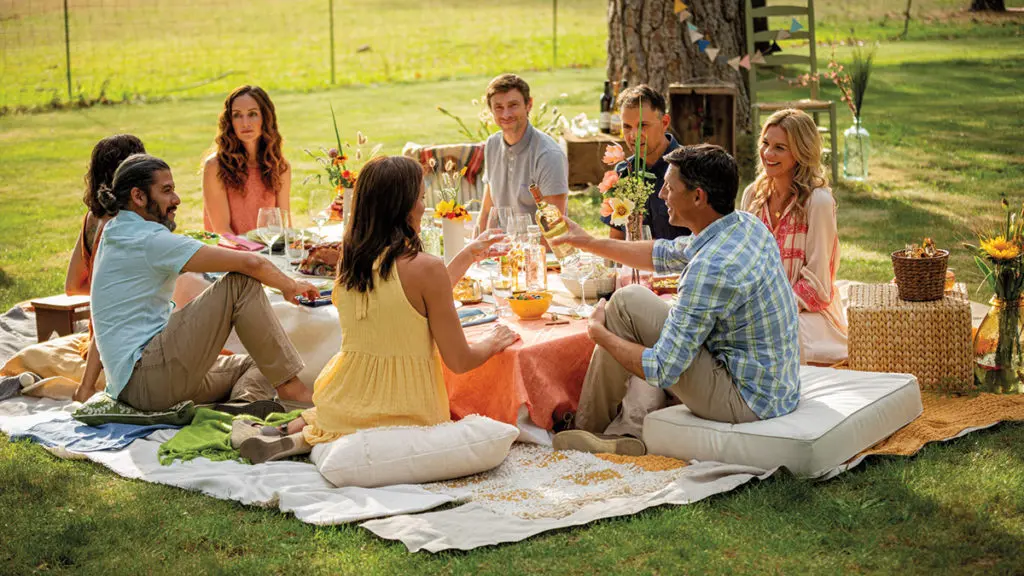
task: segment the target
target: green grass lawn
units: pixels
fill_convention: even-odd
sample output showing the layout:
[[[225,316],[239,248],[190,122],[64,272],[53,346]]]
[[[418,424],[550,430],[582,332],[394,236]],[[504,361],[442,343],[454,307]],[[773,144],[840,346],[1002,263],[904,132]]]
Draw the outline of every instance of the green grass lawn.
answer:
[[[122,479],[94,464],[56,460],[35,444],[0,442],[0,573],[369,573],[373,574],[646,573],[939,573],[1020,574],[1024,568],[1024,425],[1010,424],[928,448],[915,458],[878,458],[832,481],[818,485],[782,475],[691,506],[667,507],[536,537],[525,542],[462,553],[408,555],[402,545],[384,541],[355,526],[313,528],[274,511],[249,508],[166,487]],[[973,289],[981,279],[959,242],[972,239],[974,229],[997,222],[999,194],[1007,194],[1016,205],[1024,197],[1024,43],[1020,42],[1020,22],[964,24],[971,37],[942,37],[951,20],[938,20],[906,42],[882,44],[865,107],[865,125],[872,135],[871,181],[864,185],[836,187],[842,255],[841,278],[886,282],[892,274],[888,253],[926,235],[954,251],[951,264]],[[88,152],[97,140],[116,131],[139,134],[151,152],[170,161],[183,202],[178,218],[185,228],[201,225],[199,162],[212,140],[224,85],[214,95],[144,104],[0,117],[0,310],[29,297],[58,293],[83,210],[79,199]],[[300,150],[331,142],[328,103],[333,103],[349,139],[358,128],[396,154],[405,142],[450,142],[459,139],[454,124],[433,110],[439,103],[466,117],[476,115],[470,100],[481,93],[491,70],[453,80],[356,86],[305,93],[299,84],[273,92],[295,177],[293,184],[296,210],[301,210],[309,189],[301,180],[316,169]],[[525,73],[538,99],[554,103],[568,115],[595,110],[604,71],[587,68]],[[594,226],[595,198],[575,196],[569,211]],[[875,29],[893,28],[891,19],[884,24],[851,8],[849,18]],[[831,8],[840,23],[839,3],[822,2],[819,15]],[[951,9],[960,3],[934,1],[923,7]],[[848,111],[841,112],[841,126],[851,123]]]

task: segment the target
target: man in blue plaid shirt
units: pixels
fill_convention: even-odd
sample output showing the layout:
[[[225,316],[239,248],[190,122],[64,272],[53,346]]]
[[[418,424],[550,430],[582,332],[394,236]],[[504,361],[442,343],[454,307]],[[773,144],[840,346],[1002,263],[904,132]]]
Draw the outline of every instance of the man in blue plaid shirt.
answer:
[[[680,399],[698,417],[722,422],[743,423],[785,415],[795,410],[799,397],[798,309],[773,235],[755,216],[734,210],[738,184],[737,167],[732,157],[718,146],[704,145],[679,147],[664,158],[670,163],[659,197],[665,200],[671,224],[692,229],[693,236],[650,242],[633,242],[594,238],[570,221],[570,231],[557,240],[635,268],[664,274],[679,273],[677,303],[670,305],[642,286],[632,285],[616,292],[608,303],[600,302],[589,321],[588,334],[597,343],[584,383],[574,429],[555,435],[554,448],[637,455],[646,453],[640,439],[602,434],[616,416],[632,374]]]

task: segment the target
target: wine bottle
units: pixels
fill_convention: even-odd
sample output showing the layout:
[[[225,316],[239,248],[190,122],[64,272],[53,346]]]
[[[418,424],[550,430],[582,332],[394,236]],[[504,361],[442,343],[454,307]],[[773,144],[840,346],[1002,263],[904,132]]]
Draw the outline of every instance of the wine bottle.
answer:
[[[535,214],[537,223],[540,227],[542,235],[549,240],[556,238],[568,232],[568,226],[558,208],[544,201],[539,187],[535,183],[530,185],[530,191],[533,196],[538,208]],[[555,245],[549,242],[550,247],[557,258],[562,260],[577,253],[577,249],[567,244]]]
[[[624,81],[620,83],[619,82],[620,90],[614,94],[612,110],[610,116],[610,126],[611,134],[617,137],[621,137],[622,128],[621,113],[618,103],[618,95],[621,94],[621,87]]]
[[[600,108],[599,127],[601,133],[611,133],[611,112],[613,105],[613,100],[611,92],[611,82],[606,80],[604,83],[604,91],[600,99]]]

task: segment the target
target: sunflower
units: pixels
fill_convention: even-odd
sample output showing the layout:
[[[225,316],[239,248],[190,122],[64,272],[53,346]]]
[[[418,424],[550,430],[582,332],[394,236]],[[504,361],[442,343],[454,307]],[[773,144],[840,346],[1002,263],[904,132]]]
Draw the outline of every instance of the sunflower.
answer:
[[[987,239],[982,239],[980,243],[980,247],[993,261],[1000,262],[1004,262],[1013,260],[1020,256],[1021,252],[1020,246],[1001,235]]]

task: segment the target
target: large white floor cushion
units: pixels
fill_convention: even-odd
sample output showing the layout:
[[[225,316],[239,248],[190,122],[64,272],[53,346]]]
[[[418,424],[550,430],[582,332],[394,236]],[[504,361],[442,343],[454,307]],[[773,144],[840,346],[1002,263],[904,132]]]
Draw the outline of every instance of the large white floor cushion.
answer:
[[[800,477],[818,477],[895,432],[922,414],[922,405],[917,380],[913,375],[865,372],[801,366],[801,397],[797,410],[785,416],[757,422],[736,425],[700,419],[681,404],[653,412],[646,417],[643,428],[643,439],[650,453],[686,460],[713,461],[754,466],[765,469],[783,466]]]
[[[385,427],[361,430],[334,441],[314,446],[310,458],[324,477],[336,486],[376,487],[389,485],[432,482],[456,478],[487,471],[502,463],[520,432],[515,426],[474,414],[459,421],[430,426]]]

